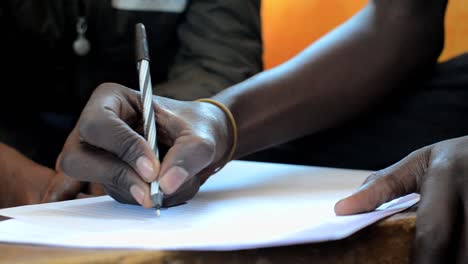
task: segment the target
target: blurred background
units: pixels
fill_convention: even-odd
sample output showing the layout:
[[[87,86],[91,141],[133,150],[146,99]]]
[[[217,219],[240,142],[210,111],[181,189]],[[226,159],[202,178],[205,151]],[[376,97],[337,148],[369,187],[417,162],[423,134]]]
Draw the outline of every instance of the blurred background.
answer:
[[[265,69],[273,67],[285,61],[293,56],[322,36],[346,20],[354,14],[366,4],[368,0],[294,0],[290,1],[280,0],[262,0],[262,9],[264,49],[264,57]],[[462,21],[468,21],[468,0],[449,0],[449,4],[446,19],[446,34],[445,47],[440,59],[442,61],[464,52],[468,52],[468,23]]]

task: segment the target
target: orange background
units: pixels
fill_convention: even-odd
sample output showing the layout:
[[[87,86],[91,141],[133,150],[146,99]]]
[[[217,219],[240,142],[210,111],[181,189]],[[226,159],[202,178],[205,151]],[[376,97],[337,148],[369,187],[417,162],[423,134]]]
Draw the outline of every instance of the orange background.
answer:
[[[265,50],[264,54],[265,68],[267,69],[279,64],[290,58],[319,38],[349,18],[366,4],[368,0],[262,0],[263,37]],[[440,59],[444,60],[468,50],[468,0],[450,0],[447,12],[446,21],[446,34],[445,47]]]

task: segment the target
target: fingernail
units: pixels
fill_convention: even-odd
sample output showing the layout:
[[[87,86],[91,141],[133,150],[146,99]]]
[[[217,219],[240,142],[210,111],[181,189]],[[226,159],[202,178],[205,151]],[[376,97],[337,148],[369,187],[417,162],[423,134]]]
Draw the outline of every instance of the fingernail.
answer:
[[[189,175],[187,171],[180,167],[177,166],[170,168],[161,178],[160,182],[159,182],[162,189],[165,194],[171,194],[177,190],[185,181],[188,177]]]
[[[154,177],[154,169],[153,165],[149,159],[143,156],[143,157],[138,158],[137,162],[136,163],[137,169],[140,175],[148,182],[152,181]]]
[[[343,209],[341,205],[341,204],[344,199],[342,199],[335,203],[334,208],[335,213],[338,215],[342,215],[343,213]]]
[[[130,187],[130,192],[135,200],[141,205],[143,205],[144,197],[144,192],[138,185],[134,185]]]
[[[344,199],[341,199],[335,203],[335,206],[341,203]]]

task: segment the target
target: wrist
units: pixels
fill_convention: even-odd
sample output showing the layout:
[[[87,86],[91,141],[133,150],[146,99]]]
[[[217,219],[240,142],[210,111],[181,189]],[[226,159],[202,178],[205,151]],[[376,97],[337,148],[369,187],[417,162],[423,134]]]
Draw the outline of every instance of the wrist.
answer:
[[[214,128],[216,147],[213,165],[215,172],[222,168],[226,164],[233,159],[234,155],[237,145],[237,127],[236,122],[233,115],[229,109],[222,103],[216,100],[209,98],[203,98],[196,101],[200,102],[205,103],[211,107],[213,115],[215,127]]]

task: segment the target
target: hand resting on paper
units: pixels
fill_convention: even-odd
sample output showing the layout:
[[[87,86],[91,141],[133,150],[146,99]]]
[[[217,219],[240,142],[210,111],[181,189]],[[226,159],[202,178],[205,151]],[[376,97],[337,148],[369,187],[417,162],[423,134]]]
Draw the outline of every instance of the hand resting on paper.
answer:
[[[399,162],[388,168],[376,172],[369,176],[359,190],[352,195],[338,202],[335,207],[337,215],[345,215],[371,211],[386,202],[400,196],[414,192],[421,193],[421,201],[417,213],[415,244],[413,257],[416,263],[466,263],[468,259],[467,235],[468,191],[468,137],[462,137],[440,142],[415,151]]]
[[[119,202],[126,203],[137,203],[147,208],[152,206],[149,190],[149,182],[159,179],[160,186],[165,195],[163,206],[171,206],[186,201],[194,196],[203,182],[210,176],[229,150],[229,131],[224,113],[214,105],[197,102],[183,102],[155,96],[153,106],[155,110],[157,126],[157,138],[159,147],[167,147],[168,151],[160,163],[142,135],[143,127],[139,93],[117,84],[107,83],[97,88],[83,111],[76,126],[69,136],[62,151],[61,165],[66,174],[78,180],[102,183],[107,193]]]
[[[81,183],[68,177],[60,170],[56,171],[36,163],[14,149],[7,145],[0,143],[0,202],[0,208],[2,208],[48,202],[60,201],[64,200],[73,199],[77,196],[81,188]]]

